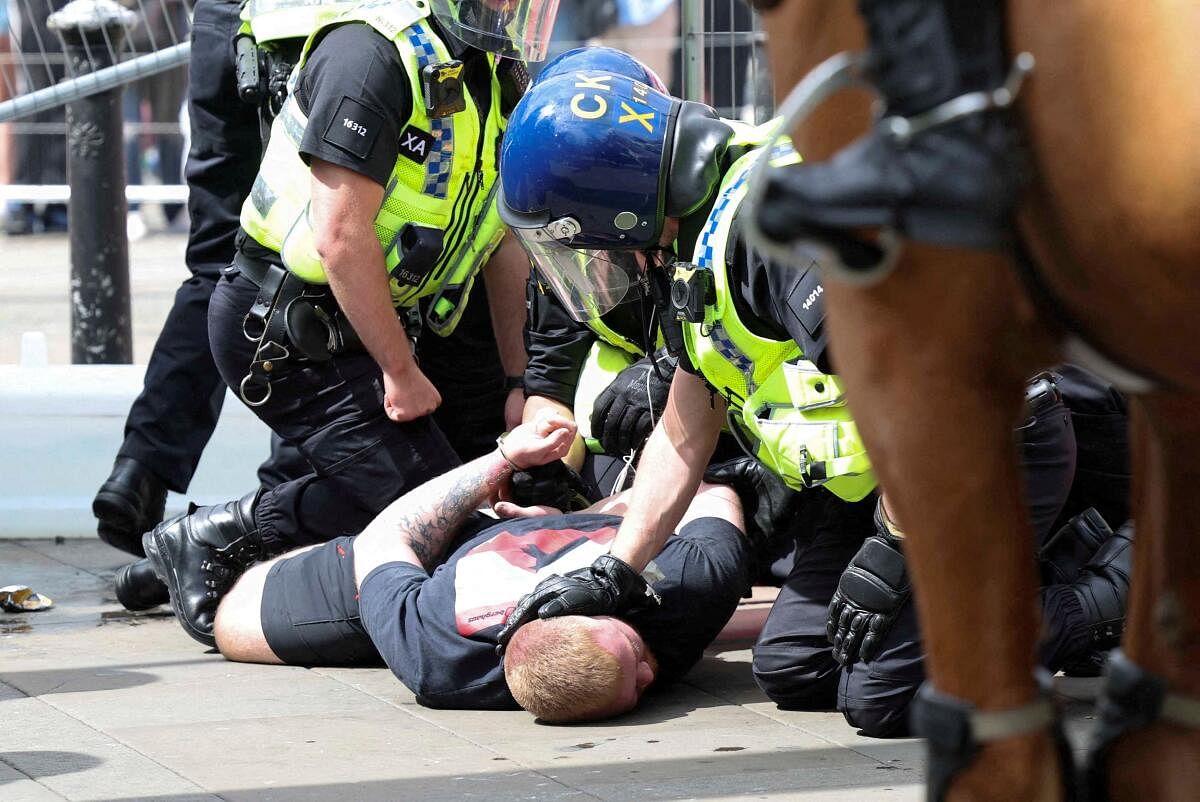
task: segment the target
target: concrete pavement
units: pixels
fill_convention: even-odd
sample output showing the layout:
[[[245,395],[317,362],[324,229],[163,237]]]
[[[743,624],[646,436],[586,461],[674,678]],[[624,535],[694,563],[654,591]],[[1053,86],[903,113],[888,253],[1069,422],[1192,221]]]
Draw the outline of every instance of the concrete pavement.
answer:
[[[18,362],[20,335],[26,331],[42,331],[47,335],[50,364],[70,364],[70,262],[68,236],[64,233],[32,236],[12,237],[0,235],[0,364]],[[142,364],[146,362],[172,302],[176,289],[189,275],[183,260],[186,234],[161,232],[129,243],[132,317],[134,340],[134,362]]]
[[[0,614],[0,798],[8,802],[43,800],[347,800],[828,800],[915,800],[920,798],[921,750],[915,741],[882,741],[860,737],[835,713],[784,713],[766,700],[751,679],[746,648],[709,653],[683,684],[648,700],[638,712],[609,723],[563,727],[539,726],[525,713],[446,711],[423,709],[387,670],[304,669],[231,664],[186,637],[166,610],[128,614],[112,599],[111,574],[127,557],[95,540],[0,541],[0,586],[20,582],[55,598],[55,609],[36,614]]]

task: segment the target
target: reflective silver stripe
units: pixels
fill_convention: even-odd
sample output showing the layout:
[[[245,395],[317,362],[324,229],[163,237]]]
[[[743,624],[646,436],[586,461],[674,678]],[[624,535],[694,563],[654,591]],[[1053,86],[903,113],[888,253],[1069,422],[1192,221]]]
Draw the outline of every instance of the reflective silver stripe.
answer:
[[[306,123],[300,119],[298,106],[293,96],[289,95],[280,115],[285,133],[291,143],[298,148],[303,138]]]
[[[278,198],[276,194],[270,187],[260,173],[255,179],[250,196],[252,204],[260,216],[265,219]]]

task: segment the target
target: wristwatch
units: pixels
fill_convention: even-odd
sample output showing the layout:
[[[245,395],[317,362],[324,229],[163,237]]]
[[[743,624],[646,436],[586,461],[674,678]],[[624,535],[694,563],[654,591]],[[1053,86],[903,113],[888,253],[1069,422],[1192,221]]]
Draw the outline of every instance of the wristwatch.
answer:
[[[523,374],[516,376],[506,376],[504,380],[504,390],[507,392],[517,389],[523,389],[525,385]]]

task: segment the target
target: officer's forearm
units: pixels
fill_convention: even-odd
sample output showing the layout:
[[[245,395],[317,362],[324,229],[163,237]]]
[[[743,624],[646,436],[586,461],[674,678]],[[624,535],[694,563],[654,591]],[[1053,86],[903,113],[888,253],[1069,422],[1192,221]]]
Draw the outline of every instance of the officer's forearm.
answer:
[[[385,373],[395,377],[414,367],[415,363],[407,337],[392,305],[382,253],[372,230],[369,243],[360,239],[357,245],[347,241],[344,247],[322,253],[325,269],[335,296],[363,344]]]
[[[542,396],[532,395],[527,397],[523,410],[522,421],[530,421],[536,419],[540,410],[548,409],[570,420],[575,421],[573,410],[559,401]],[[568,453],[562,460],[577,472],[581,470],[586,452],[586,447],[582,438],[577,434]]]
[[[492,497],[500,483],[511,475],[512,469],[507,460],[497,450],[429,481],[395,500],[367,526],[354,542],[355,578],[357,586],[376,566],[395,561],[409,562],[430,572],[441,558],[447,545],[470,514]]]
[[[497,346],[501,362],[507,376],[521,376],[524,372],[527,362],[523,333],[526,321],[526,286],[530,269],[529,258],[514,236],[507,235],[484,268],[483,273]]]
[[[656,426],[643,451],[634,483],[630,505],[610,551],[639,572],[658,553],[681,519],[695,495],[708,460],[711,456],[724,419],[724,404],[719,400],[710,404],[710,394],[698,378],[679,369],[673,381],[669,399],[662,418]]]
[[[364,345],[385,372],[396,377],[415,364],[405,334],[392,306],[383,252],[374,229],[374,220],[383,198],[383,188],[369,178],[346,168],[314,158],[311,168],[311,216],[316,238],[316,246],[335,296]]]

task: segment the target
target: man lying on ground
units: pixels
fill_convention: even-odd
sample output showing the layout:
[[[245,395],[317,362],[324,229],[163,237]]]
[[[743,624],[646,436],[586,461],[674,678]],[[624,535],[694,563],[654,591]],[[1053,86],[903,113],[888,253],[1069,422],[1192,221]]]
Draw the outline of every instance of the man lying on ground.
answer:
[[[249,570],[223,600],[214,623],[218,649],[230,660],[312,666],[387,665],[424,705],[443,708],[510,709],[520,706],[548,722],[599,719],[631,710],[649,685],[662,686],[686,674],[727,622],[748,585],[749,554],[737,495],[726,486],[703,484],[673,536],[634,585],[638,599],[623,617],[573,615],[525,624],[512,639],[502,662],[495,635],[518,599],[552,574],[632,571],[614,558],[597,562],[617,532],[625,506],[622,496],[613,496],[581,512],[563,515],[549,508],[522,508],[500,499],[512,472],[562,458],[575,437],[575,423],[559,415],[545,415],[514,428],[492,453],[431,480],[392,503],[360,534],[297,550]],[[476,511],[487,504],[510,519],[497,521]]]

